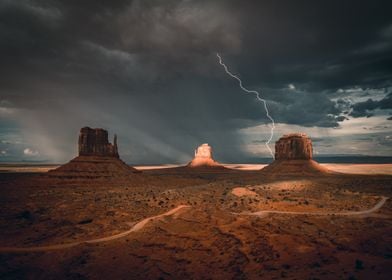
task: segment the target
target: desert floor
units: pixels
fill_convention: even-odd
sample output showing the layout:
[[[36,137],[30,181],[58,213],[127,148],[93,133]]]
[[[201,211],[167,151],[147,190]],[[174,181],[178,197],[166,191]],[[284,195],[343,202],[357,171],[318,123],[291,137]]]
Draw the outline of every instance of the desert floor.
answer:
[[[267,176],[258,171],[263,165],[226,165],[231,169],[219,170],[190,170],[173,166],[157,167],[138,167],[144,171],[125,178],[97,179],[67,178],[48,178],[43,172],[56,166],[4,165],[0,167],[0,279],[256,279],[389,279],[392,274],[392,165],[372,165],[324,164],[327,168],[341,173],[303,177]]]

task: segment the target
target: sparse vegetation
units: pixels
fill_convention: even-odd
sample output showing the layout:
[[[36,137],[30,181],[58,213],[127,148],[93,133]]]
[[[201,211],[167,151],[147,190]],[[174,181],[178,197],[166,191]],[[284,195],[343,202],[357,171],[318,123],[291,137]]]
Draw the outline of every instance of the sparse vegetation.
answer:
[[[355,177],[321,178],[297,182],[291,178],[289,183],[261,177],[256,172],[243,174],[236,173],[197,175],[182,173],[173,174],[162,171],[151,171],[136,175],[133,180],[125,182],[82,180],[60,180],[40,178],[20,181],[20,185],[3,183],[0,189],[0,213],[8,213],[0,215],[1,241],[3,246],[22,244],[27,247],[99,238],[125,231],[141,220],[170,210],[180,205],[190,205],[190,209],[169,217],[155,220],[146,224],[142,231],[100,246],[81,246],[61,254],[54,252],[61,265],[55,265],[57,271],[74,270],[90,273],[97,278],[103,275],[94,274],[104,265],[110,267],[123,262],[127,263],[127,268],[137,272],[145,278],[160,275],[162,269],[172,276],[184,277],[202,266],[205,270],[197,272],[206,278],[213,274],[228,279],[234,275],[260,275],[261,279],[282,278],[323,278],[332,269],[336,271],[346,270],[345,278],[356,277],[371,270],[378,274],[382,269],[377,263],[392,261],[386,250],[390,234],[390,229],[384,218],[367,218],[349,219],[337,216],[316,217],[312,216],[265,215],[260,217],[235,215],[242,212],[256,212],[262,210],[307,211],[353,211],[372,208],[379,200],[380,195],[390,196],[388,178],[368,178],[360,180],[361,193],[354,190],[360,185]],[[14,268],[23,263],[40,268],[49,266],[48,260],[28,253],[1,259],[8,267]],[[392,205],[387,203],[380,214],[388,216]],[[232,193],[233,188],[241,188],[241,198]],[[352,268],[347,270],[347,258],[351,258]]]

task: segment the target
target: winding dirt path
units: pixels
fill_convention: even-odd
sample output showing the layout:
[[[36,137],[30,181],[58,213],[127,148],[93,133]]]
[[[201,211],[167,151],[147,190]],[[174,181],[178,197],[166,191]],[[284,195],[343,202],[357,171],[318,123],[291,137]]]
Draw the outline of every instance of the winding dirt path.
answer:
[[[137,223],[130,229],[121,233],[101,238],[93,239],[62,244],[58,244],[45,246],[25,247],[0,247],[0,253],[25,252],[35,252],[56,250],[69,248],[77,246],[83,244],[93,244],[111,241],[122,238],[130,234],[130,233],[138,231],[145,227],[147,223],[161,218],[166,216],[170,216],[174,214],[182,209],[186,208],[190,208],[190,206],[185,205],[181,205],[169,211],[162,214],[151,217],[146,218],[141,221]],[[359,211],[337,212],[304,212],[288,211],[268,210],[264,210],[256,212],[250,213],[232,213],[236,215],[259,216],[265,216],[269,214],[305,215],[330,216],[352,216],[365,215],[370,214],[377,211],[384,205],[388,198],[383,196],[379,202],[373,207],[371,209]]]
[[[155,220],[166,216],[170,216],[174,214],[180,210],[186,208],[190,208],[190,206],[185,205],[181,205],[169,211],[162,214],[147,218],[137,223],[130,229],[121,233],[110,236],[82,241],[70,242],[72,243],[58,244],[45,246],[25,247],[0,247],[0,253],[21,252],[34,252],[55,250],[64,249],[73,247],[77,246],[81,244],[92,244],[105,242],[115,240],[126,236],[133,232],[141,230],[148,223]]]
[[[379,202],[373,207],[371,209],[359,211],[337,212],[317,212],[295,211],[288,211],[268,210],[264,210],[256,212],[250,213],[235,213],[238,215],[261,216],[265,216],[269,214],[277,214],[298,215],[307,215],[328,216],[348,216],[365,215],[370,214],[377,211],[384,205],[388,198],[383,196]]]

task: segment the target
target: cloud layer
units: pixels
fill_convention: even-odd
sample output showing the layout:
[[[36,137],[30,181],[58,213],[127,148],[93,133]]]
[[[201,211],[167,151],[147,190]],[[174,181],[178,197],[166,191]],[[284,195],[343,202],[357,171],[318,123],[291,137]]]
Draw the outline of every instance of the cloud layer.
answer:
[[[240,92],[238,85],[223,72],[216,59],[215,53],[220,52],[231,71],[241,76],[247,88],[260,90],[267,100],[272,115],[283,129],[279,133],[310,128],[314,138],[321,137],[317,131],[329,131],[332,136],[324,135],[330,146],[323,147],[323,153],[335,153],[334,145],[338,140],[333,130],[349,131],[350,124],[357,125],[358,121],[365,127],[357,153],[371,154],[371,145],[377,142],[382,153],[390,153],[389,138],[392,133],[390,122],[391,103],[392,21],[388,12],[390,7],[389,1],[358,3],[354,1],[319,3],[312,1],[197,1],[154,0],[150,1],[85,1],[5,0],[0,3],[0,131],[0,160],[30,160],[32,155],[23,151],[37,151],[33,158],[54,161],[66,161],[76,153],[76,141],[79,128],[86,125],[105,128],[119,135],[120,152],[127,161],[136,163],[183,162],[190,159],[193,149],[201,143],[208,142],[214,147],[217,158],[223,161],[246,161],[249,157],[269,155],[262,145],[256,147],[254,141],[264,141],[269,130],[263,125],[268,123],[261,105],[255,99]],[[384,131],[369,135],[370,123],[375,127],[383,125]],[[252,128],[262,129],[256,136],[247,132]],[[339,152],[351,154],[350,148]]]

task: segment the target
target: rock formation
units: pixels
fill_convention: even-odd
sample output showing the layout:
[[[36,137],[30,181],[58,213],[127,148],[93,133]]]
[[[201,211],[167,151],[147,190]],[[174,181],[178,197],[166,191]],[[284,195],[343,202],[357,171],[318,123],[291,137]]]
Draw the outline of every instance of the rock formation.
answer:
[[[93,129],[88,127],[83,127],[80,131],[78,144],[79,155],[66,164],[59,167],[49,172],[48,175],[51,177],[81,179],[111,178],[128,176],[132,173],[137,173],[139,171],[129,166],[119,158],[116,134],[112,145],[108,140],[108,133],[105,129],[97,128]]]
[[[312,141],[306,134],[300,133],[294,133],[285,135],[278,140],[275,145],[275,161],[261,170],[267,175],[315,175],[325,173],[330,173],[330,171],[313,160],[312,161],[313,153]]]
[[[298,133],[289,134],[285,135],[281,138],[275,143],[275,160],[295,160],[299,159],[308,160],[312,159],[312,154],[313,152],[311,139],[305,134]]]
[[[79,147],[79,156],[106,156],[119,158],[118,150],[117,145],[117,137],[115,134],[113,144],[109,143],[108,138],[108,133],[106,130],[99,128],[93,129],[89,127],[85,127],[80,130],[78,145]]]
[[[212,147],[210,146],[206,143],[204,143],[195,150],[194,155],[194,159],[186,166],[191,167],[223,167],[223,166],[214,160],[212,154]]]

